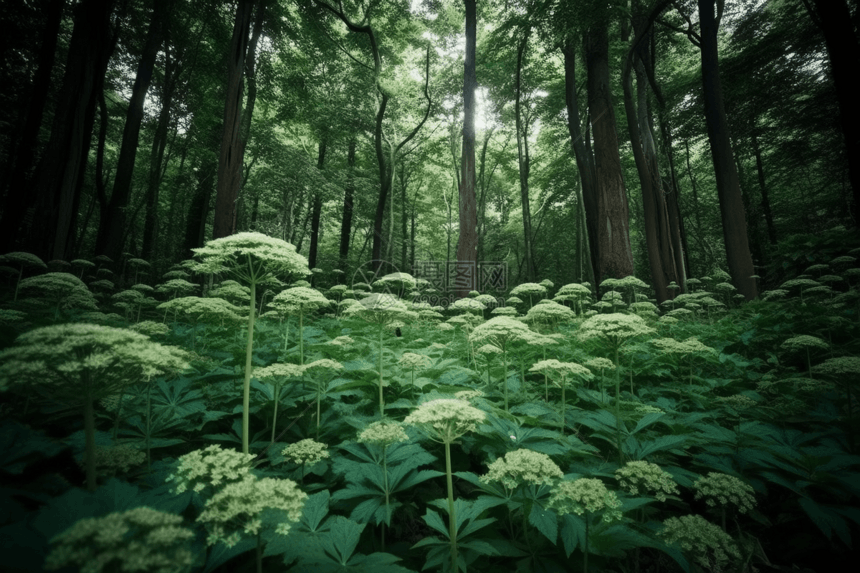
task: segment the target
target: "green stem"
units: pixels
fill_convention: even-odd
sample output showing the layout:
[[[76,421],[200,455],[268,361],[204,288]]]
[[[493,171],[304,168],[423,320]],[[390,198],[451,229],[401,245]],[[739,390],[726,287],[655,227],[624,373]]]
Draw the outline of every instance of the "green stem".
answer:
[[[619,347],[617,343],[615,346],[614,358],[615,370],[615,384],[616,394],[615,398],[616,402],[615,406],[616,424],[616,434],[619,459],[619,464],[623,464],[623,458],[621,444],[621,430],[620,407],[620,372],[618,359]]]
[[[303,345],[303,310],[300,306],[300,311],[299,318],[300,316],[299,333],[299,338],[300,360],[300,365],[304,366]]]
[[[379,351],[378,360],[379,382],[379,399],[380,417],[384,417],[383,381],[382,359],[383,343],[383,333],[384,325],[380,324],[379,331]]]
[[[562,412],[560,429],[560,433],[562,438],[564,437],[565,424],[566,406],[566,400],[565,393],[566,387],[564,379],[562,379]]]
[[[85,468],[87,491],[94,492],[97,487],[97,481],[95,457],[95,427],[93,398],[88,384],[84,402],[85,444]]]
[[[445,445],[446,467],[447,491],[449,515],[449,534],[451,546],[451,557],[452,571],[457,572],[457,561],[458,557],[457,544],[456,516],[454,505],[452,476],[450,446],[450,442],[446,441]]]
[[[112,439],[116,440],[120,418],[121,417],[123,398],[124,400],[125,393],[123,390],[120,395],[112,435]],[[25,415],[26,413],[26,406],[25,408]],[[29,401],[29,395],[28,398]]]
[[[390,514],[389,485],[387,471],[387,446],[383,446],[383,469],[384,481],[385,497],[386,519],[385,523],[383,523],[382,536],[382,551],[385,552],[385,528],[390,522]]]
[[[244,454],[249,454],[249,420],[250,398],[250,382],[252,367],[252,353],[256,303],[256,289],[255,280],[250,280],[250,300],[247,336],[244,379],[243,386],[243,405],[242,428],[242,445]]]
[[[319,440],[320,428],[320,416],[321,414],[320,409],[322,388],[320,382],[317,382],[317,387],[316,410],[316,439]]]
[[[508,412],[508,399],[507,376],[507,372],[506,351],[503,345],[503,379],[504,395],[505,411]]]
[[[146,433],[145,441],[146,445],[147,461],[147,471],[151,471],[151,450],[150,445],[151,423],[151,380],[147,380],[147,404]]]
[[[256,573],[262,573],[262,562],[263,552],[262,547],[261,536],[258,531],[257,536],[256,551]]]
[[[271,443],[274,443],[278,410],[279,402],[280,386],[280,382],[275,384],[274,405],[274,409],[272,426]]]
[[[588,565],[589,543],[589,515],[586,511],[585,516],[585,546],[583,556],[583,568],[585,573],[588,573]]]

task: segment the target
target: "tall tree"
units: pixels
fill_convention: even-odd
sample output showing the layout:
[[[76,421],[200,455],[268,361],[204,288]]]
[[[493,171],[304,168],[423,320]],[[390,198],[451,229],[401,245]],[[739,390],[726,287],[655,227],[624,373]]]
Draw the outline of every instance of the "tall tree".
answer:
[[[318,190],[313,194],[311,210],[311,237],[309,250],[308,263],[310,269],[316,268],[317,261],[320,229],[320,222],[323,200],[322,192]],[[323,171],[327,147],[325,136],[319,143],[318,147],[317,170]]]
[[[840,112],[841,126],[844,138],[850,180],[853,191],[852,215],[855,227],[860,228],[860,109],[856,104],[857,96],[856,85],[858,70],[860,66],[860,44],[850,10],[845,0],[802,0],[813,20],[823,33]],[[855,0],[855,19],[860,17],[860,8]]]
[[[241,183],[244,146],[242,142],[243,113],[244,72],[249,50],[249,35],[254,7],[257,0],[239,0],[228,55],[228,73],[223,126],[217,174],[215,214],[213,229],[213,239],[227,237],[235,232],[236,204]]]
[[[531,27],[527,27],[517,47],[517,55],[515,89],[515,123],[517,147],[524,237],[524,253],[523,253],[526,282],[535,282],[535,268],[532,244],[532,230],[529,197],[529,184],[530,160],[528,136],[528,119],[524,117],[522,101],[522,73],[527,45]]]
[[[25,218],[25,245],[33,252],[47,259],[67,259],[75,207],[80,190],[81,174],[89,149],[98,95],[103,88],[105,73],[117,37],[110,24],[115,0],[84,0],[74,7],[74,24],[63,81],[54,115],[50,138],[32,184],[33,216]]]
[[[352,136],[349,140],[347,158],[347,179],[344,188],[343,210],[341,224],[341,231],[339,249],[339,269],[345,273],[339,276],[345,281],[348,271],[347,267],[354,205],[355,179],[356,137]]]
[[[20,222],[28,205],[28,194],[14,191],[28,188],[33,166],[43,116],[48,98],[52,71],[63,12],[66,0],[49,0],[45,3],[46,15],[41,45],[38,56],[38,66],[28,98],[29,103],[20,138],[14,149],[10,151],[6,171],[0,179],[3,183],[0,193],[5,192],[6,199],[0,226],[0,251],[7,252],[12,250]]]
[[[596,280],[598,284],[608,278],[621,278],[634,274],[632,251],[629,232],[629,208],[622,176],[614,109],[611,96],[609,63],[608,14],[603,14],[589,28],[585,35],[584,46],[588,76],[587,82],[588,104],[593,135],[594,167],[597,195],[597,249]]]
[[[114,182],[113,189],[105,211],[101,213],[100,224],[96,247],[96,252],[118,261],[123,251],[123,241],[128,225],[126,216],[131,195],[131,186],[143,116],[143,107],[152,77],[156,56],[162,44],[164,25],[168,18],[173,4],[172,0],[154,0],[152,13],[128,107]]]
[[[738,174],[728,130],[720,80],[717,39],[717,33],[720,17],[715,15],[715,7],[719,8],[720,15],[722,15],[724,0],[698,0],[700,31],[700,45],[705,116],[713,163],[719,200],[728,267],[735,288],[749,301],[757,296],[756,280],[752,277],[755,271],[750,251],[745,213]]]
[[[476,0],[465,0],[465,51],[463,96],[464,100],[464,114],[461,171],[459,195],[459,225],[460,233],[457,251],[458,264],[475,266],[473,271],[477,277],[477,250],[478,246],[475,153],[475,92],[477,83],[476,76]],[[470,289],[468,283],[463,283],[456,293],[457,297],[466,297]]]

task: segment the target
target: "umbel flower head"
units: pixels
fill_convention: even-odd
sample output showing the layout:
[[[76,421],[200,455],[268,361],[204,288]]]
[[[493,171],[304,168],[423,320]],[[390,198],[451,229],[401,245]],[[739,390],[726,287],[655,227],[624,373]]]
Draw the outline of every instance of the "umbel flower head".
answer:
[[[279,303],[293,307],[297,309],[312,310],[331,305],[331,301],[315,289],[300,286],[286,289],[278,294],[273,298],[273,303]]]
[[[293,480],[269,478],[258,479],[252,475],[246,475],[242,481],[227,484],[208,500],[197,521],[208,525],[209,533],[207,544],[212,545],[221,542],[231,548],[240,541],[243,535],[257,535],[262,527],[262,512],[266,509],[282,510],[286,512],[285,519],[275,527],[275,534],[288,535],[292,523],[300,520],[307,494],[298,489],[297,485]]]
[[[813,349],[819,349],[826,350],[830,347],[825,341],[817,337],[806,335],[800,335],[788,339],[779,346],[785,350],[794,351]]]
[[[673,544],[679,546],[707,570],[719,570],[725,568],[729,563],[731,558],[740,559],[740,554],[735,543],[731,537],[716,525],[709,522],[698,514],[679,517],[672,517],[663,522],[664,528],[657,534],[664,538],[667,544]]]
[[[703,344],[696,337],[691,337],[684,341],[679,341],[673,338],[661,338],[650,341],[662,351],[669,354],[679,354],[714,353],[714,349]]]
[[[569,362],[561,362],[556,359],[548,359],[539,361],[532,366],[529,371],[545,373],[555,383],[562,386],[567,379],[577,377],[585,380],[589,380],[593,378],[591,371],[587,368],[578,364]]]
[[[253,372],[253,376],[261,380],[279,378],[298,378],[303,374],[305,367],[296,364],[286,363],[275,363],[268,366],[255,368]]]
[[[115,512],[102,517],[83,518],[51,540],[52,547],[43,566],[47,571],[71,567],[86,573],[100,573],[104,571],[129,571],[153,573],[173,573],[191,566],[193,561],[190,542],[195,535],[191,530],[181,526],[183,520],[181,516],[163,512],[147,507],[138,507],[122,512]]]
[[[325,458],[330,457],[326,444],[321,443],[311,439],[305,439],[289,445],[281,451],[281,455],[297,464],[311,466]]]
[[[170,491],[175,494],[180,494],[190,489],[198,493],[203,492],[207,487],[216,489],[226,483],[232,483],[240,481],[250,474],[250,465],[255,456],[251,454],[244,454],[232,449],[222,450],[219,445],[212,445],[206,448],[193,451],[180,457],[175,471],[167,477],[165,481],[174,483],[174,488]]]
[[[384,293],[374,293],[364,297],[355,304],[350,306],[344,310],[344,315],[348,317],[356,316],[362,318],[371,323],[384,325],[395,320],[407,318],[418,315],[410,311],[402,301],[390,294]]]
[[[509,317],[503,316],[497,316],[476,327],[469,336],[470,341],[475,345],[492,344],[504,350],[506,346],[509,342],[527,339],[532,332],[524,323]]]
[[[215,273],[228,272],[248,283],[256,283],[276,273],[288,273],[305,276],[308,272],[307,259],[296,252],[295,247],[284,241],[258,233],[243,232],[210,241],[203,247],[193,249],[196,261],[191,261],[186,265],[192,270],[203,273]]]
[[[404,352],[399,361],[398,364],[404,368],[409,369],[423,369],[429,367],[432,362],[428,356],[409,352]]]
[[[608,522],[621,519],[622,515],[620,511],[621,503],[614,492],[607,489],[601,480],[594,478],[581,478],[574,481],[560,481],[553,489],[550,495],[549,505],[560,515],[572,513],[579,515],[584,513],[593,514],[603,511],[603,521]]]
[[[95,451],[95,458],[96,466],[100,473],[104,473],[108,475],[113,475],[118,472],[125,473],[129,471],[131,467],[141,465],[146,459],[146,455],[144,451],[129,445],[122,444],[108,447],[102,446],[96,446]],[[78,462],[80,466],[84,467],[84,460],[80,459]]]
[[[551,459],[548,455],[526,449],[520,449],[506,454],[503,458],[499,458],[489,464],[487,475],[481,476],[480,481],[484,483],[499,482],[507,489],[514,489],[521,484],[539,485],[544,484],[550,485],[556,481],[563,478],[563,472]]]
[[[710,471],[706,477],[701,477],[694,483],[694,487],[697,491],[695,496],[696,500],[704,498],[709,507],[732,507],[743,513],[753,509],[756,503],[753,488],[737,478],[726,474]]]
[[[370,424],[363,430],[359,433],[357,441],[360,443],[366,443],[380,446],[384,448],[396,443],[407,441],[409,438],[400,423],[385,421],[378,421]]]
[[[405,418],[404,423],[418,427],[424,431],[430,438],[440,442],[449,444],[465,433],[476,430],[477,424],[486,421],[486,414],[465,401],[457,399],[438,399],[423,403]]]
[[[594,315],[586,319],[581,325],[578,332],[578,337],[582,340],[596,338],[605,339],[615,346],[619,346],[626,340],[640,335],[651,334],[655,332],[652,328],[648,327],[644,319],[637,315],[616,313]]]
[[[632,495],[651,493],[660,501],[666,501],[666,494],[680,494],[671,474],[662,470],[657,464],[645,461],[631,461],[615,471],[616,477],[620,486]]]

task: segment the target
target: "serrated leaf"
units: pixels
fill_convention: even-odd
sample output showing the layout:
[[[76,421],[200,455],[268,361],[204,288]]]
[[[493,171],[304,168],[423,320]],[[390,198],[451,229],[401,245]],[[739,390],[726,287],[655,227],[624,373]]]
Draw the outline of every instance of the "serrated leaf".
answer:
[[[560,532],[562,541],[568,558],[581,544],[584,548],[586,531],[584,519],[578,515],[570,514],[565,514],[562,518],[563,524]]]
[[[428,526],[442,534],[446,539],[450,539],[448,529],[446,525],[442,520],[438,513],[429,509],[427,509],[423,519]]]

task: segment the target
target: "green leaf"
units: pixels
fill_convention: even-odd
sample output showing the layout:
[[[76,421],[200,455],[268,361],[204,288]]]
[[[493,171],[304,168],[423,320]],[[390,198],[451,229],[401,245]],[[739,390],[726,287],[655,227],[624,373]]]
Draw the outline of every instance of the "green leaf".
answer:
[[[335,516],[331,525],[329,536],[325,540],[329,554],[338,558],[340,565],[346,565],[356,548],[365,525],[360,524],[340,516]]]
[[[557,513],[543,508],[539,504],[535,503],[532,507],[529,517],[529,522],[533,525],[548,539],[555,545],[558,535],[558,522]]]
[[[562,518],[563,523],[560,534],[568,558],[576,549],[581,544],[584,548],[586,531],[584,519],[580,516],[573,514],[565,514]]]
[[[446,539],[450,539],[447,525],[443,521],[439,514],[434,511],[427,509],[423,518],[426,524],[433,529],[443,534]]]
[[[807,497],[803,497],[798,500],[800,505],[829,541],[834,530],[843,542],[850,546],[851,541],[849,528],[845,520],[833,509],[827,506],[821,505]]]
[[[223,543],[217,543],[209,549],[205,566],[202,573],[211,573],[231,559],[237,556],[252,550],[256,547],[256,539],[251,537],[244,537],[234,546],[230,549]]]

